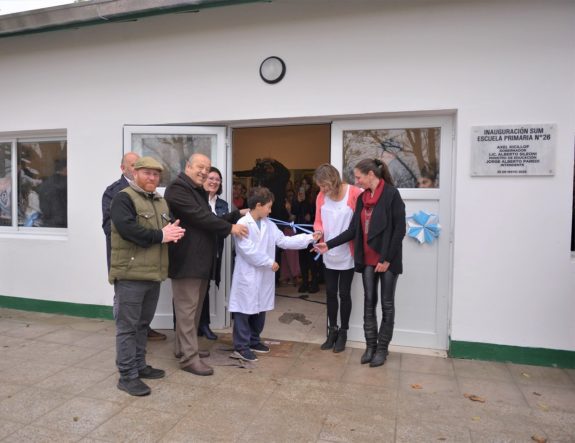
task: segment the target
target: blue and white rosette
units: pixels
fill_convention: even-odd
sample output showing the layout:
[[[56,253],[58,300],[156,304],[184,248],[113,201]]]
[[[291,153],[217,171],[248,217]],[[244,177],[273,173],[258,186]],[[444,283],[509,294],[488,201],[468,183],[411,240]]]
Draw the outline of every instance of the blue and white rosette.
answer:
[[[407,235],[417,240],[421,244],[426,243],[430,244],[440,235],[441,227],[438,221],[438,217],[436,214],[419,211],[406,219],[407,223]]]

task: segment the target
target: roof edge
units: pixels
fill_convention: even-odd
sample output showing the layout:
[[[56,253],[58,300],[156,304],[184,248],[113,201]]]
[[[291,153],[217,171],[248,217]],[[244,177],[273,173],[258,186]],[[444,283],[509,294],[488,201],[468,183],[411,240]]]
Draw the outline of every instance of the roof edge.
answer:
[[[143,18],[153,16],[177,13],[197,12],[204,9],[250,3],[269,3],[273,0],[133,0],[94,0],[84,3],[76,3],[0,16],[0,38],[11,37],[30,34],[63,30],[116,22],[133,21]]]

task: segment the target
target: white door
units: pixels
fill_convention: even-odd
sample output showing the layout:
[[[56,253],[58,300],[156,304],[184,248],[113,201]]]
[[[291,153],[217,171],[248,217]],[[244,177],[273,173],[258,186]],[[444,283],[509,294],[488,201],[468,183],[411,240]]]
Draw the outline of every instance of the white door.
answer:
[[[162,175],[162,180],[158,191],[163,194],[166,186],[184,169],[186,161],[193,153],[200,152],[211,158],[212,165],[220,169],[225,177],[226,165],[226,127],[174,126],[124,126],[124,152],[134,151],[142,156],[151,156],[162,162],[165,169]],[[158,329],[171,329],[173,325],[173,318],[171,284],[169,280],[162,283],[159,301],[152,327]],[[212,282],[210,286],[210,312],[212,328],[223,328],[226,322],[226,310],[225,285],[221,283],[219,291]],[[222,262],[222,276],[226,275],[227,259]],[[226,195],[230,185],[224,183]]]
[[[450,285],[451,265],[450,260],[453,128],[451,117],[417,117],[335,121],[332,126],[332,164],[339,169],[346,180],[353,182],[353,167],[361,158],[379,158],[387,164],[406,205],[406,217],[421,211],[438,215],[441,231],[440,236],[431,243],[420,244],[416,239],[406,236],[403,242],[403,255],[404,273],[399,277],[396,292],[396,312],[393,345],[446,350],[448,346],[448,315],[450,303]],[[353,307],[349,335],[350,340],[364,341],[363,324],[363,292],[360,274],[355,275],[352,290]],[[378,319],[382,317],[378,307]]]

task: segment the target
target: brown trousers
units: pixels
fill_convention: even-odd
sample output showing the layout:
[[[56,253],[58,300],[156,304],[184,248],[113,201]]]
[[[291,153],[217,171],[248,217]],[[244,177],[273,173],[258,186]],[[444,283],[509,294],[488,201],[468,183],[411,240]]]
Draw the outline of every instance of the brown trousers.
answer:
[[[180,279],[171,279],[174,307],[176,317],[175,354],[182,354],[180,361],[180,366],[183,367],[187,366],[193,361],[199,360],[199,352],[197,332],[204,299],[209,281],[207,280],[192,278],[184,278]]]

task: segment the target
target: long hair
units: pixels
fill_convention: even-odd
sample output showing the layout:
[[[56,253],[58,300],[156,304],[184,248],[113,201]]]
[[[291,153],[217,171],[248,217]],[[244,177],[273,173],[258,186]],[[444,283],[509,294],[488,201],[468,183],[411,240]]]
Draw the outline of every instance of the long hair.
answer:
[[[315,170],[313,178],[315,182],[319,184],[325,183],[329,184],[335,195],[338,195],[342,182],[339,172],[335,167],[328,163],[324,163]]]
[[[374,159],[368,158],[360,161],[355,165],[354,169],[358,169],[362,174],[368,174],[371,170],[378,179],[383,179],[385,183],[388,183],[394,186],[394,182],[392,177],[385,163],[378,159]]]

